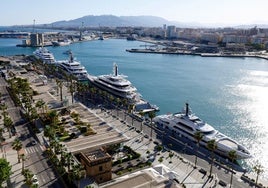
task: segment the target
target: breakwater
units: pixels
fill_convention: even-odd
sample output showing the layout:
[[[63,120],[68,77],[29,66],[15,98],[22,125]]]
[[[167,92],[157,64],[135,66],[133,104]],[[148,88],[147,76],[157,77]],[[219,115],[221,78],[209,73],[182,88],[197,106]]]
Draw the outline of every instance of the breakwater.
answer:
[[[268,55],[264,55],[248,54],[230,54],[212,53],[197,53],[189,51],[184,51],[178,50],[180,51],[171,51],[160,49],[162,50],[148,49],[126,49],[127,52],[134,53],[147,53],[162,54],[166,54],[183,55],[197,55],[203,57],[226,57],[243,58],[259,58],[268,60]]]

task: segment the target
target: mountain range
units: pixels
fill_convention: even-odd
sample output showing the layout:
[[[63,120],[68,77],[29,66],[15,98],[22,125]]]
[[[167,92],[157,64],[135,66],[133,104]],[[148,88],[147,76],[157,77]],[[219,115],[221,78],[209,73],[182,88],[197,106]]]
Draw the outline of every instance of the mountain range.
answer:
[[[133,27],[135,26],[140,27],[138,26],[147,27],[161,27],[164,25],[162,24],[170,25],[174,25],[178,27],[202,27],[202,25],[197,23],[186,23],[174,21],[169,21],[163,18],[155,16],[124,16],[104,15],[96,16],[92,15],[88,15],[83,17],[71,20],[65,21],[58,21],[50,24],[52,24],[56,27],[81,27],[83,22],[83,27],[126,27],[130,26]]]

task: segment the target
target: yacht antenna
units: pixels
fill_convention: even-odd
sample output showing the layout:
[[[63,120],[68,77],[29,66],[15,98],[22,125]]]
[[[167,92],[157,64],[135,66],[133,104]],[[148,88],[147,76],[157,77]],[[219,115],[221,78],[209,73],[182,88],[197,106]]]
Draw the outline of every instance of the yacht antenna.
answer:
[[[35,31],[35,18],[33,21],[33,34]]]
[[[186,108],[185,115],[188,116],[189,112],[189,105],[187,101],[186,104]]]

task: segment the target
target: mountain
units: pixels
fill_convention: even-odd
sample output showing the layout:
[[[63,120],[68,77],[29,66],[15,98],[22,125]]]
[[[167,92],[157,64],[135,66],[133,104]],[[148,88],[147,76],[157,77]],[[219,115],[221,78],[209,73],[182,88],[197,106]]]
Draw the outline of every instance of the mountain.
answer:
[[[178,27],[194,27],[191,24],[169,21],[163,18],[154,16],[124,16],[104,15],[96,16],[92,15],[88,15],[83,17],[67,21],[58,21],[50,24],[52,24],[56,27],[81,27],[83,22],[84,27],[97,27],[101,26],[114,27],[131,26],[154,27],[161,27],[164,25],[162,24],[171,25],[175,25]]]

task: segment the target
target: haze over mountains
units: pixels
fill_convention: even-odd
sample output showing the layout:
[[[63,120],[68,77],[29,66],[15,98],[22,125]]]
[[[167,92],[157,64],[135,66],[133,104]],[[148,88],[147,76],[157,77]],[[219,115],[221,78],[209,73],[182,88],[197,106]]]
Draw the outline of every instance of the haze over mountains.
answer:
[[[170,25],[174,25],[178,27],[185,28],[190,28],[211,27],[226,27],[247,28],[251,28],[256,26],[262,28],[268,28],[268,24],[258,24],[238,25],[240,24],[234,25],[225,25],[220,23],[202,24],[204,23],[193,22],[189,23],[176,21],[170,21],[165,19],[161,17],[153,16],[124,16],[104,15],[96,16],[92,15],[88,15],[83,17],[71,20],[65,21],[58,21],[50,24],[53,24],[53,26],[60,27],[81,27],[82,23],[83,23],[85,27],[98,27],[102,26],[113,27],[131,26],[131,27],[135,26],[150,27],[161,27],[164,25],[162,24]]]
[[[169,25],[174,25],[181,28],[211,28],[222,27],[245,28],[252,28],[256,26],[259,28],[268,28],[268,24],[257,24],[257,23],[241,25],[242,24],[233,25],[229,25],[218,23],[210,23],[210,24],[194,22],[188,22],[170,21],[161,17],[153,16],[123,16],[105,15],[101,15],[97,16],[93,15],[88,15],[82,17],[71,20],[64,20],[51,23],[37,24],[40,26],[45,26],[53,25],[53,27],[76,27],[78,28],[82,26],[87,27],[163,27],[164,24]]]

